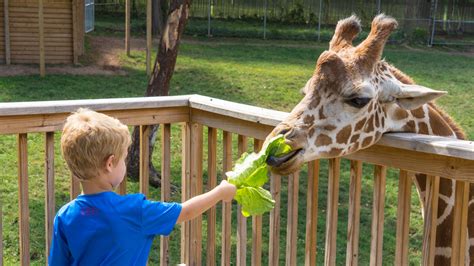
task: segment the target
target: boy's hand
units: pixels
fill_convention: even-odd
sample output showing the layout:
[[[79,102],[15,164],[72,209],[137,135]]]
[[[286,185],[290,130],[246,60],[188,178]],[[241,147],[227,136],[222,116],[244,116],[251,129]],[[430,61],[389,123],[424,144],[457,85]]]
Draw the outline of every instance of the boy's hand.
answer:
[[[236,186],[227,182],[226,180],[222,180],[218,187],[221,195],[224,202],[228,202],[232,201],[236,193]]]

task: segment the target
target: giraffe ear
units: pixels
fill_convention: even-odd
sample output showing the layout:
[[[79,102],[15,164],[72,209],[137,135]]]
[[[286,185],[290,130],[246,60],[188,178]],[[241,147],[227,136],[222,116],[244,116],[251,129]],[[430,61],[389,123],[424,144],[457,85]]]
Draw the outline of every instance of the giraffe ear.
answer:
[[[303,95],[309,94],[307,93],[310,91],[313,80],[313,78],[310,78],[307,82],[305,86],[304,87],[300,89],[300,93]]]
[[[407,84],[400,84],[400,86],[396,93],[395,93],[390,96],[394,97],[396,102],[401,108],[410,110],[415,109],[443,95],[448,93],[445,91],[441,91],[433,90],[424,86]]]

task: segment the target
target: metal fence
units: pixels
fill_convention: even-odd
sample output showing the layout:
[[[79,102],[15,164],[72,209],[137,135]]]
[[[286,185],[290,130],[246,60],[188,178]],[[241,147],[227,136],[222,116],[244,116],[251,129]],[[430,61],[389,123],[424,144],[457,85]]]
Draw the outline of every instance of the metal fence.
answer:
[[[191,21],[188,25],[191,29],[191,34],[221,36],[242,37],[285,38],[285,34],[295,36],[301,34],[297,39],[319,40],[328,38],[338,20],[355,14],[361,18],[364,29],[369,25],[374,15],[383,12],[396,18],[399,23],[399,30],[394,38],[402,42],[408,39],[433,45],[441,44],[446,45],[474,45],[474,0],[380,0],[370,1],[352,0],[211,0],[193,0],[191,7]],[[103,12],[124,12],[124,0],[96,0],[97,10]],[[132,0],[132,10],[138,18],[145,16],[146,0]],[[239,22],[245,30],[230,26],[226,21]],[[302,30],[292,34],[290,25]]]
[[[94,0],[86,0],[85,3],[85,31],[86,33],[90,32],[94,30],[95,18],[95,5]]]

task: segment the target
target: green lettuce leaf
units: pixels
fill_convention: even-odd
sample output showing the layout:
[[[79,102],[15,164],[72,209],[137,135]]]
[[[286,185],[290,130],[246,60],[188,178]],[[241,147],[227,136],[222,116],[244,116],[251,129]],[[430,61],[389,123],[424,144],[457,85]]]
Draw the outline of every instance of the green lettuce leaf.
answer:
[[[273,209],[275,202],[272,198],[270,192],[260,187],[242,187],[238,189],[235,197],[236,201],[241,205],[241,212],[245,217],[257,215],[260,215]]]
[[[237,190],[235,198],[242,207],[242,214],[245,216],[262,214],[272,209],[274,205],[274,202],[270,193],[261,187],[268,182],[268,169],[266,163],[266,161],[269,155],[277,156],[291,152],[291,147],[285,143],[283,135],[278,135],[265,143],[262,149],[259,153],[244,153],[236,163],[232,171],[227,172],[228,182],[234,184],[237,188]]]

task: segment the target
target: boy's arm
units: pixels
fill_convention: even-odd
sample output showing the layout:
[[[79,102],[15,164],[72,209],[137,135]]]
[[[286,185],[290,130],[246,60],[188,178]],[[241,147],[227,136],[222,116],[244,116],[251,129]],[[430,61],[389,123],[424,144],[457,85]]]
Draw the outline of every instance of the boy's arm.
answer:
[[[231,201],[234,196],[236,192],[236,187],[224,180],[220,184],[210,191],[190,199],[182,204],[182,209],[180,214],[177,220],[177,223],[185,222],[194,218],[198,216],[222,200],[226,202]]]

